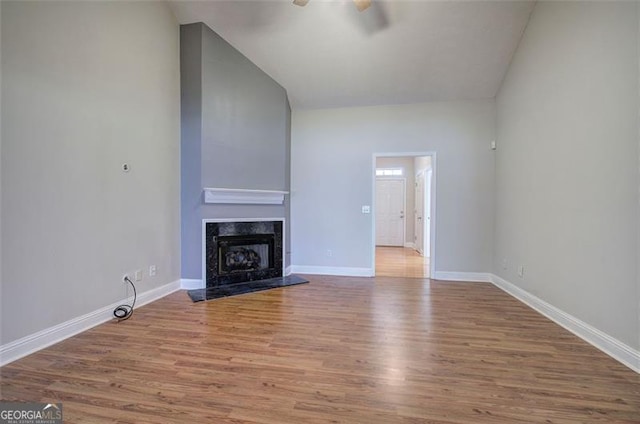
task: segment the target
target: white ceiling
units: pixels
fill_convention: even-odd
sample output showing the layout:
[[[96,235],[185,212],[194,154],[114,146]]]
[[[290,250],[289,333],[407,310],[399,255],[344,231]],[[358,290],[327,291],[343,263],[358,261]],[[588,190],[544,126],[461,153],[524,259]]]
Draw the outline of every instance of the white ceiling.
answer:
[[[493,98],[496,94],[534,5],[532,1],[434,1],[374,0],[374,5],[364,12],[358,13],[351,0],[311,0],[306,7],[299,7],[286,0],[187,1],[177,0],[169,2],[180,24],[203,22],[225,39],[286,89],[293,108],[307,109]]]

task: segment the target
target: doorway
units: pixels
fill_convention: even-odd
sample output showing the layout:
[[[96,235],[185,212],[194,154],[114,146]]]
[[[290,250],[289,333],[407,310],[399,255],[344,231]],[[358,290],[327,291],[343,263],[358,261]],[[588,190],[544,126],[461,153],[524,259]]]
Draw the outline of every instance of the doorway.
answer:
[[[431,278],[434,273],[433,266],[434,248],[433,225],[435,152],[421,154],[376,154],[373,161],[374,175],[373,187],[374,191],[373,206],[373,240],[375,240],[372,253],[376,276],[383,276],[413,278]]]

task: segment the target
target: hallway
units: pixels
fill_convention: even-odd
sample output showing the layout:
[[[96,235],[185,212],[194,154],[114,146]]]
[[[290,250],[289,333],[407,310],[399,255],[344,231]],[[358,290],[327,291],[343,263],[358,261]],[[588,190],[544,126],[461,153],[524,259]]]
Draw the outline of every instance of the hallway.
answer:
[[[415,278],[429,278],[429,258],[420,256],[418,252],[411,248],[380,246],[376,246],[376,257],[375,276],[381,276]]]

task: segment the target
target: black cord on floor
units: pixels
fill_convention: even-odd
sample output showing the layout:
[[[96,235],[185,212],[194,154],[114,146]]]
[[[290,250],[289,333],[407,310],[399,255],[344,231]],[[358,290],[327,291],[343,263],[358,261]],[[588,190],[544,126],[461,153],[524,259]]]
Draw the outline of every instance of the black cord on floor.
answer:
[[[133,288],[134,296],[133,301],[131,305],[124,304],[119,306],[114,309],[113,313],[114,317],[118,319],[118,322],[126,320],[130,318],[133,314],[134,306],[136,301],[137,295],[135,286],[131,280],[127,277],[125,277],[124,280],[129,283],[130,283]]]

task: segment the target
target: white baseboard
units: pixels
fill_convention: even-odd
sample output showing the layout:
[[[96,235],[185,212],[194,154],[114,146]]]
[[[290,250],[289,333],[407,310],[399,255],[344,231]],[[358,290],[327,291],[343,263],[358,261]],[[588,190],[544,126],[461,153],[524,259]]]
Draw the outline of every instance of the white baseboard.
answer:
[[[470,272],[458,272],[436,271],[433,279],[440,280],[450,281],[471,282],[492,282],[491,278],[492,274],[488,273]]]
[[[511,295],[572,333],[636,372],[640,374],[640,352],[590,325],[550,304],[509,282],[496,275],[491,274],[492,283],[499,288]]]
[[[370,277],[374,276],[374,270],[370,268],[340,267],[315,266],[295,265],[290,266],[292,273],[325,275],[342,276]]]
[[[123,300],[78,317],[72,319],[57,325],[27,336],[4,345],[0,346],[0,366],[2,366],[68,338],[103,323],[113,319],[113,310],[118,306],[129,301],[131,299],[123,299]],[[140,293],[137,297],[135,309],[168,295],[180,289],[180,281],[175,281],[163,286]]]
[[[291,265],[285,268],[285,276],[288,276],[292,274],[292,267]]]
[[[205,288],[205,286],[203,280],[199,279],[181,279],[180,282],[180,288],[184,290],[192,290]]]
[[[405,248],[410,248],[415,249],[415,243],[411,242],[406,242],[404,245]]]

